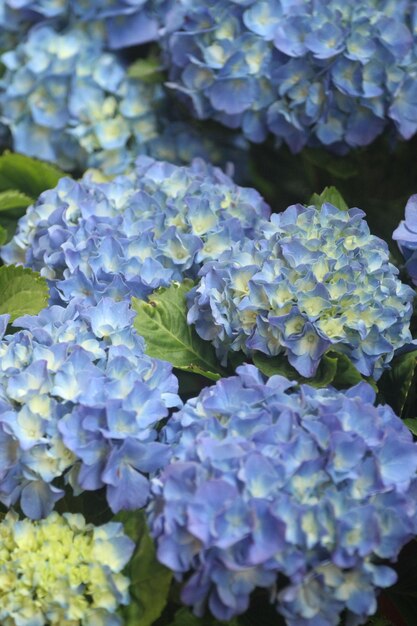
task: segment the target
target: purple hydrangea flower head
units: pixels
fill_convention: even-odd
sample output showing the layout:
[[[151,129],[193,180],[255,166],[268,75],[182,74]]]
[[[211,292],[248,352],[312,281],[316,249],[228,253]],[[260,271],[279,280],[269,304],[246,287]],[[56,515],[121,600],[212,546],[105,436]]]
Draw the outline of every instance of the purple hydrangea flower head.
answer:
[[[6,69],[0,81],[1,122],[10,130],[13,149],[18,152],[52,161],[67,170],[97,168],[107,175],[121,174],[131,168],[138,154],[162,155],[169,160],[188,163],[193,157],[204,157],[222,165],[231,160],[244,167],[246,144],[241,138],[225,137],[218,142],[219,134],[207,138],[196,128],[185,121],[179,123],[178,116],[162,84],[162,73],[153,82],[132,75],[125,63],[117,54],[104,49],[105,43],[100,25],[82,23],[63,31],[46,24],[31,30],[26,40],[1,56]]]
[[[417,199],[417,195],[412,195],[409,199],[405,208],[405,220],[401,221],[399,225],[393,234],[393,238],[397,243],[406,262],[405,266],[414,284],[417,284]]]
[[[398,280],[398,270],[389,261],[388,247],[385,242],[371,234],[360,209],[340,210],[326,202],[320,209],[295,205],[288,207],[283,213],[272,216],[270,222],[263,224],[264,237],[236,244],[222,254],[217,261],[205,263],[200,271],[200,283],[190,292],[188,321],[194,324],[200,336],[213,342],[220,357],[225,363],[229,350],[258,350],[272,357],[283,353],[302,376],[309,377],[314,375],[325,351],[330,349],[346,353],[362,374],[378,378],[383,368],[392,358],[395,350],[411,339],[409,327],[414,291]]]
[[[368,145],[388,126],[407,140],[417,132],[417,93],[415,75],[417,44],[414,27],[415,15],[414,3],[409,0],[368,0],[359,3],[345,2],[341,0],[250,0],[243,2],[232,0],[182,0],[183,19],[179,10],[177,24],[162,41],[170,71],[170,86],[190,103],[198,118],[213,118],[232,128],[240,127],[247,139],[261,143],[270,131],[280,142],[285,141],[294,152],[306,145],[324,145],[342,153],[352,147]]]
[[[163,438],[173,449],[171,461],[151,483],[153,496],[148,506],[148,519],[152,536],[156,539],[158,559],[175,572],[177,579],[183,581],[182,600],[201,616],[208,608],[219,620],[228,620],[247,609],[251,592],[257,587],[265,588],[289,626],[337,626],[342,611],[346,610],[351,624],[358,625],[376,611],[376,595],[379,589],[393,585],[396,573],[381,560],[395,561],[402,546],[410,540],[416,531],[417,448],[409,431],[387,405],[374,406],[375,395],[371,387],[362,383],[345,392],[297,385],[281,376],[273,376],[266,383],[255,366],[245,365],[237,369],[237,376],[221,380],[184,405],[164,427]]]
[[[23,316],[15,323],[24,329],[12,335],[6,335],[0,343],[0,501],[8,507],[19,502],[26,516],[36,519],[45,517],[65,492],[56,484],[63,476],[77,494],[85,490],[106,488],[108,503],[113,511],[143,507],[150,493],[146,475],[166,463],[169,456],[168,446],[156,442],[158,422],[167,416],[170,408],[182,405],[178,395],[178,383],[170,364],[144,355],[144,342],[132,327],[133,313],[126,302],[117,302],[110,298],[103,298],[96,306],[83,306],[72,303],[66,308],[54,305],[35,316]]]
[[[218,258],[231,244],[253,236],[260,221],[269,215],[269,209],[258,193],[253,189],[239,187],[222,171],[197,160],[189,167],[180,167],[141,156],[133,173],[104,183],[97,183],[88,175],[78,182],[65,178],[61,179],[55,189],[44,192],[21,220],[15,237],[10,244],[2,248],[3,259],[8,263],[22,263],[38,270],[52,281],[64,301],[81,298],[93,303],[106,296],[122,299],[134,296],[143,298],[157,288],[188,277],[195,278],[203,262]]]

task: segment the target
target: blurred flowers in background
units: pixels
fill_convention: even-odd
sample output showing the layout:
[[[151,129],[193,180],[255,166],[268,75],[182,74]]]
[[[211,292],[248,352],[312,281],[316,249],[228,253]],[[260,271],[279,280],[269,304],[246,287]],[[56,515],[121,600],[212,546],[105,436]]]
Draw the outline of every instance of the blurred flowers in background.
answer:
[[[252,0],[241,2],[230,0],[183,0],[183,20],[173,33],[162,39],[172,86],[192,105],[196,116],[202,119],[213,118],[232,128],[239,128],[250,141],[263,142],[270,131],[294,151],[299,151],[306,145],[322,145],[342,153],[353,147],[369,145],[385,128],[395,129],[399,136],[408,139],[417,132],[416,45],[414,34],[416,17],[414,3],[407,0],[368,0],[358,3],[348,3],[341,0]]]

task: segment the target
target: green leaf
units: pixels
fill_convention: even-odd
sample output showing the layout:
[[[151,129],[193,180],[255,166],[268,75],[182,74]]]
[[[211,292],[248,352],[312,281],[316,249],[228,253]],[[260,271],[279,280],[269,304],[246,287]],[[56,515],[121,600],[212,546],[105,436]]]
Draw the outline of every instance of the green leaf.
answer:
[[[143,82],[152,83],[161,82],[163,75],[162,69],[163,67],[159,58],[155,56],[151,56],[145,59],[139,59],[129,66],[127,73],[129,77],[139,79]]]
[[[146,351],[150,356],[171,362],[174,367],[201,375],[212,380],[218,380],[224,373],[219,365],[212,344],[201,339],[187,322],[186,294],[193,286],[192,281],[187,280],[180,284],[175,283],[168,288],[159,290],[150,295],[147,302],[134,298],[132,300],[132,307],[137,313],[134,323],[136,329],[144,338],[147,346]]]
[[[325,387],[333,382],[337,371],[337,359],[328,355],[324,355],[319,365],[316,375],[312,378],[304,378],[289,364],[287,358],[282,355],[275,357],[271,357],[259,352],[254,352],[253,357],[253,362],[260,370],[264,374],[269,377],[278,374],[300,383],[305,383],[317,387]]]
[[[7,231],[4,227],[0,225],[0,245],[2,245],[5,243],[6,243],[8,237],[7,232]]]
[[[237,618],[231,620],[226,622],[220,621],[208,615],[201,618],[196,616],[187,608],[183,607],[176,612],[173,621],[169,623],[169,626],[238,626],[239,622]]]
[[[168,626],[202,626],[204,623],[202,618],[199,618],[192,614],[188,609],[184,607],[179,610],[175,613],[174,620]]]
[[[19,191],[13,190],[6,191],[0,192],[0,212],[9,210],[14,209],[26,209],[34,200],[33,198]]]
[[[316,208],[320,209],[322,205],[326,202],[330,203],[339,209],[343,211],[349,210],[349,207],[340,193],[334,186],[329,186],[331,187],[326,187],[320,195],[316,194],[316,193],[311,196],[310,201]]]
[[[265,375],[270,376],[277,374],[287,377],[288,379],[307,384],[318,388],[325,387],[331,384],[339,389],[350,387],[364,380],[364,379],[346,355],[333,351],[328,351],[322,358],[315,376],[311,378],[302,377],[289,363],[286,357],[282,355],[275,357],[271,357],[259,352],[254,352],[253,357],[253,362]]]
[[[0,266],[0,314],[9,313],[12,321],[18,317],[27,314],[36,314],[46,306],[48,302],[48,287],[45,279],[41,277],[38,273],[26,268],[12,266]]]
[[[0,191],[5,191],[12,190],[19,191],[32,199],[36,199],[44,190],[54,188],[61,177],[68,175],[54,165],[49,163],[19,154],[7,152],[0,156]]]
[[[333,385],[339,389],[348,388],[353,386],[365,380],[374,387],[376,385],[372,379],[364,379],[364,378],[345,354],[332,351],[330,351],[326,354],[337,359],[337,368],[335,376],[332,382]]]
[[[125,571],[131,582],[130,589],[131,600],[128,606],[122,608],[121,612],[124,620],[124,626],[151,626],[161,614],[167,603],[172,577],[171,571],[157,561],[154,544],[148,532],[143,511],[123,512],[118,514],[115,519],[123,522],[125,531],[136,543],[136,549]]]
[[[392,360],[390,370],[384,373],[378,385],[385,399],[392,407],[397,414],[401,416],[407,414],[407,407],[411,402],[415,396],[415,389],[413,384],[413,380],[416,373],[417,361],[417,350],[398,356]]]
[[[346,156],[342,157],[338,157],[324,150],[316,149],[305,149],[302,153],[303,158],[315,166],[320,168],[340,179],[348,179],[358,175],[358,169],[356,164],[353,160]]]
[[[415,418],[408,418],[403,420],[405,424],[409,429],[412,433],[414,435],[417,437],[417,419]]]

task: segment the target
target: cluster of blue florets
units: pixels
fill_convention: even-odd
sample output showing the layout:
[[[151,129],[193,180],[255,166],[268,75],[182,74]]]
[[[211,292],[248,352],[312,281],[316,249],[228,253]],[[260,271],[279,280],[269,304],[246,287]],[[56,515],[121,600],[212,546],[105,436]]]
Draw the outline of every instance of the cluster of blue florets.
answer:
[[[396,241],[405,260],[405,268],[414,284],[417,285],[417,195],[412,195],[408,201],[405,210],[405,219],[399,225],[393,234],[394,241]]]
[[[370,233],[362,211],[358,209],[342,211],[327,202],[319,209],[297,205],[291,206],[282,213],[272,215],[270,222],[263,224],[264,237],[233,245],[215,261],[206,263],[200,271],[201,281],[189,294],[189,322],[194,324],[200,336],[213,342],[220,358],[226,363],[229,350],[260,351],[271,356],[285,353],[291,365],[303,376],[310,377],[314,375],[324,353],[329,349],[346,353],[363,375],[378,377],[384,365],[392,359],[395,350],[411,340],[409,326],[415,292],[398,279],[398,269],[390,264],[387,243]]]
[[[197,160],[190,167],[180,167],[141,156],[137,161],[135,171],[126,176],[121,176],[108,183],[96,183],[88,176],[79,182],[63,177],[55,189],[44,192],[21,220],[15,238],[2,249],[2,259],[8,263],[21,263],[39,271],[50,280],[65,302],[78,297],[92,304],[107,296],[119,299],[134,297],[144,298],[157,288],[188,277],[195,278],[203,262],[217,258],[232,245],[254,235],[258,226],[269,214],[269,209],[256,190],[238,186],[220,170]]]
[[[151,484],[153,496],[148,511],[151,531],[156,541],[159,560],[175,572],[179,580],[184,580],[181,598],[201,616],[207,607],[218,619],[228,620],[248,609],[250,595],[256,587],[266,588],[289,626],[337,626],[342,611],[347,608],[349,624],[358,625],[376,610],[376,590],[395,583],[396,573],[384,563],[396,558],[401,548],[416,532],[416,487],[417,449],[408,430],[388,406],[373,406],[375,395],[371,387],[363,383],[343,393],[330,388],[318,390],[306,385],[299,387],[282,376],[274,376],[265,383],[255,366],[244,366],[237,369],[238,376],[221,380],[190,401],[172,417],[164,429],[165,440],[174,448],[171,462]]]
[[[232,128],[240,127],[250,140],[262,142],[269,131],[287,143],[294,152],[305,146],[321,144],[342,151],[352,147],[368,145],[388,126],[395,127],[401,137],[408,139],[417,132],[416,41],[415,36],[416,8],[411,0],[368,0],[364,2],[346,2],[342,0],[251,0],[240,2],[229,0],[195,0],[191,3],[184,1],[184,17],[180,28],[161,42],[165,49],[173,87],[189,99],[197,116],[201,118],[213,118]]]
[[[188,162],[195,156],[204,157],[216,163],[224,163],[227,158],[239,162],[238,148],[245,150],[245,144],[238,138],[224,138],[216,143],[216,132],[212,138],[204,137],[199,130],[188,123],[178,119],[160,77],[155,80],[131,76],[125,62],[114,53],[105,50],[101,24],[81,25],[61,32],[48,25],[42,25],[30,31],[26,40],[1,56],[6,69],[0,81],[1,120],[11,133],[14,149],[24,154],[52,161],[66,169],[100,168],[104,173],[112,175],[126,172],[140,153],[179,162]]]
[[[138,147],[158,135],[156,116],[152,107],[162,96],[159,87],[128,79],[124,65],[112,53],[104,52],[101,39],[94,30],[76,28],[61,34],[49,26],[43,26],[31,31],[26,41],[1,57],[7,69],[0,82],[0,101],[2,109],[2,120],[10,129],[16,151],[55,162],[65,168],[102,165],[109,173],[123,171],[132,159],[129,148],[136,154]]]
[[[0,0],[0,48],[10,47],[36,25],[43,24],[53,24],[59,27],[64,27],[77,22],[101,24],[107,47],[111,49],[119,49],[156,40],[166,31],[169,24],[175,25],[174,15],[172,11],[174,4],[173,0],[104,0],[38,0]]]
[[[29,29],[39,23],[47,22],[62,18],[67,13],[66,8],[68,4],[67,0],[0,0],[0,50],[10,50],[24,37]]]
[[[265,1],[203,0],[173,2],[169,0],[121,0],[110,2],[26,1],[3,0],[0,4],[0,39],[4,50],[14,48],[9,37],[14,32],[18,40],[28,31],[27,40],[19,44],[18,71],[12,53],[4,58],[8,70],[3,81],[3,104],[8,110],[3,122],[10,127],[17,150],[33,154],[34,146],[26,146],[24,128],[52,145],[47,157],[62,163],[75,156],[59,154],[57,137],[57,121],[48,120],[43,130],[24,120],[37,97],[31,94],[31,88],[40,93],[51,109],[62,109],[62,93],[67,90],[71,123],[66,132],[80,139],[73,149],[96,150],[142,151],[155,123],[152,102],[161,98],[161,87],[130,79],[117,67],[118,59],[112,56],[115,70],[110,73],[108,85],[96,78],[93,68],[105,50],[121,50],[156,39],[163,49],[170,76],[170,86],[190,102],[197,118],[214,119],[233,129],[240,128],[248,139],[261,143],[270,132],[296,152],[306,145],[325,145],[342,152],[351,147],[369,145],[387,126],[407,140],[417,132],[416,45],[415,38],[416,8],[411,0],[370,0],[356,5],[342,0]],[[57,76],[51,73],[44,57],[52,53],[41,41],[49,28],[56,48],[65,48],[67,35],[79,27],[95,33],[90,39],[88,64],[74,49],[69,61],[73,66],[60,69]],[[81,72],[83,81],[75,78],[70,87],[62,85],[71,74]],[[28,76],[35,66],[36,84]],[[33,104],[23,106],[30,95]],[[127,159],[118,154],[119,165]]]
[[[182,405],[178,395],[178,382],[169,363],[151,358],[144,353],[144,340],[136,334],[132,326],[133,313],[127,303],[103,298],[97,306],[92,307],[70,304],[67,308],[52,306],[36,316],[24,316],[15,323],[24,330],[3,338],[0,344],[0,501],[8,507],[19,502],[26,516],[37,519],[48,515],[57,500],[63,497],[62,476],[76,494],[105,487],[108,503],[113,511],[141,508],[147,500],[149,492],[148,480],[144,475],[164,465],[169,457],[169,447],[157,442],[157,424],[168,415],[169,408]],[[0,318],[0,329],[4,333],[7,317]]]
[[[106,43],[110,49],[120,49],[157,40],[177,24],[176,0],[77,0],[68,2],[74,17],[82,21],[101,21],[104,25],[106,36]]]

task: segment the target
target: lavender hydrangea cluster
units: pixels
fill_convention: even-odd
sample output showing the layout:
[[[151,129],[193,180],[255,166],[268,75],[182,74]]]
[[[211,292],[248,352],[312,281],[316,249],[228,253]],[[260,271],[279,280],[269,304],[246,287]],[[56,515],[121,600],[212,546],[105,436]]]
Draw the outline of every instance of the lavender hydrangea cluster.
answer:
[[[121,299],[133,297],[144,298],[157,288],[188,277],[195,278],[203,262],[217,258],[234,243],[254,235],[257,227],[269,214],[269,209],[259,194],[253,189],[239,187],[220,170],[197,160],[190,167],[180,167],[140,156],[133,174],[118,177],[109,183],[95,183],[88,175],[78,182],[68,178],[62,178],[55,189],[44,192],[21,220],[15,238],[1,250],[5,263],[21,263],[38,270],[52,282],[65,302],[77,297],[93,304],[105,296]]]
[[[368,145],[388,126],[396,129],[399,136],[408,139],[417,132],[416,41],[415,29],[416,13],[415,3],[409,0],[367,0],[363,2],[346,2],[342,0],[248,0],[243,2],[231,0],[183,0],[184,18],[179,28],[163,41],[170,70],[171,86],[187,98],[199,118],[213,118],[232,128],[241,128],[246,137],[255,142],[262,142],[269,131],[296,152],[306,145],[323,145],[342,152],[352,147]]]
[[[218,382],[187,403],[168,423],[164,430],[165,439],[174,449],[170,464],[152,482],[153,497],[148,508],[149,524],[157,545],[157,558],[184,581],[181,598],[200,616],[208,608],[218,619],[227,620],[247,610],[251,592],[258,587],[269,590],[271,598],[289,626],[338,626],[341,612],[346,608],[349,625],[356,626],[376,611],[376,591],[394,584],[397,575],[386,563],[396,558],[401,548],[416,532],[417,447],[406,427],[387,405],[372,406],[376,396],[369,385],[362,383],[343,393],[330,388],[319,390],[306,385],[299,387],[282,376],[273,376],[266,383],[255,366],[245,365],[237,369],[238,375]]]
[[[393,239],[396,241],[405,260],[405,267],[414,284],[417,285],[417,195],[414,195],[409,198],[405,208],[405,219],[399,225],[393,234]]]
[[[270,222],[263,225],[264,237],[234,245],[215,261],[205,263],[200,272],[200,283],[190,292],[188,318],[202,338],[212,341],[224,364],[230,350],[259,351],[271,356],[284,353],[293,367],[304,377],[314,376],[324,352],[330,349],[346,354],[362,374],[378,378],[383,368],[392,358],[395,350],[411,339],[409,325],[412,312],[413,290],[398,279],[398,269],[389,262],[388,247],[384,241],[372,235],[360,209],[340,210],[327,202],[320,209],[294,204],[280,214],[272,215]]]
[[[132,327],[133,314],[127,303],[105,298],[95,307],[71,304],[66,308],[55,306],[43,310],[38,316],[22,316],[15,323],[24,330],[4,337],[0,344],[0,501],[8,507],[19,503],[25,515],[34,519],[47,516],[64,493],[63,484],[70,484],[75,494],[105,488],[108,503],[112,511],[141,508],[146,502],[150,491],[146,475],[165,464],[169,457],[169,447],[157,442],[157,424],[167,416],[170,408],[182,405],[178,395],[178,382],[169,363],[151,358],[144,354],[144,343]],[[3,331],[7,317],[0,320]]]

